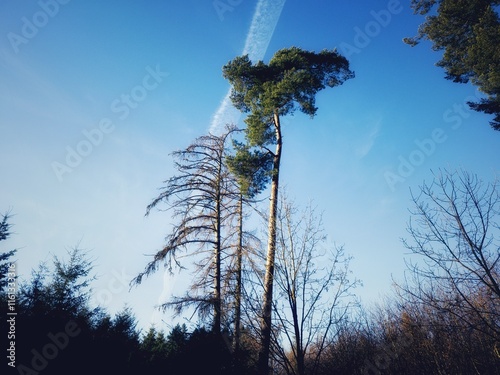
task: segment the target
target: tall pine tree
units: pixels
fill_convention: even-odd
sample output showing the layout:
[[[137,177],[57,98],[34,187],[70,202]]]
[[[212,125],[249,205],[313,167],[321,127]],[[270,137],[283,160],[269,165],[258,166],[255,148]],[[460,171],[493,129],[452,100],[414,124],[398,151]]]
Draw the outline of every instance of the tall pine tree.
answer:
[[[268,239],[261,324],[261,350],[259,354],[259,375],[267,375],[269,371],[268,367],[271,333],[271,318],[275,253],[276,249],[276,224],[280,166],[283,144],[281,118],[292,113],[297,109],[313,118],[316,113],[315,94],[326,87],[334,87],[340,85],[346,80],[354,77],[354,73],[350,70],[348,61],[336,51],[324,50],[318,53],[303,50],[296,47],[281,49],[274,55],[268,64],[261,61],[254,64],[247,55],[237,57],[223,67],[223,75],[232,85],[231,99],[236,108],[249,115],[245,118],[246,125],[246,138],[249,146],[262,149],[272,158],[272,163],[266,162],[262,168],[267,168],[271,178],[271,189],[268,228]],[[275,150],[271,151],[270,146],[275,145]],[[243,148],[240,152],[249,152]]]

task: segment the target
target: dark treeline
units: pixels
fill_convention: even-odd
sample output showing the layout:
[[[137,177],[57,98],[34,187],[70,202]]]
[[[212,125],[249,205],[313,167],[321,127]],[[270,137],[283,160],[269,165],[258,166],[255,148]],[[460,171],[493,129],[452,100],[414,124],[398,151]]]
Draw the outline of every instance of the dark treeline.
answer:
[[[500,374],[500,317],[498,229],[499,199],[495,184],[483,184],[473,174],[442,172],[431,185],[422,186],[421,193],[414,197],[415,209],[409,227],[409,239],[403,243],[416,257],[408,261],[407,279],[395,284],[393,295],[376,308],[362,308],[352,292],[359,283],[349,273],[349,259],[341,247],[324,251],[321,219],[311,207],[301,211],[286,197],[279,204],[275,302],[273,313],[273,339],[269,356],[272,374]],[[197,328],[190,330],[184,325],[177,325],[168,331],[152,327],[146,332],[139,330],[132,309],[126,308],[114,316],[90,303],[93,265],[85,252],[77,249],[69,252],[66,259],[54,258],[52,264],[41,264],[28,281],[12,280],[9,270],[15,263],[16,250],[6,250],[2,247],[0,265],[2,269],[1,298],[2,311],[16,311],[16,316],[6,315],[1,324],[6,351],[3,367],[19,374],[117,373],[122,374],[257,374],[260,339],[258,324],[252,324],[258,314],[258,298],[249,290],[243,293],[237,350],[235,346],[234,306],[226,296],[220,306],[221,332],[213,329],[214,314],[201,314]],[[5,215],[0,226],[0,244],[8,243],[11,217]],[[15,304],[10,303],[12,290],[16,285]],[[319,273],[323,264],[329,264],[324,275]],[[244,286],[251,279],[244,273]],[[245,258],[259,256],[246,253]],[[310,320],[306,314],[315,311]],[[14,351],[15,358],[8,357]]]
[[[2,368],[20,374],[114,374],[163,373],[171,374],[202,373],[228,373],[233,364],[229,348],[212,333],[202,326],[189,333],[186,326],[177,325],[168,333],[152,328],[147,332],[141,332],[136,328],[137,322],[130,308],[126,308],[114,316],[99,308],[90,306],[91,266],[82,250],[72,250],[66,262],[55,258],[52,265],[42,265],[34,271],[30,281],[19,284],[15,304],[8,304],[8,283],[1,289],[1,309],[4,313],[10,309],[17,315],[4,315],[1,324],[4,351]],[[3,264],[10,265],[8,257]]]
[[[251,374],[254,368],[258,342],[245,341],[245,356],[236,358],[229,343],[231,339],[229,331],[221,338],[202,326],[189,333],[186,326],[176,326],[169,332],[152,328],[147,332],[138,332],[132,311],[127,309],[113,317],[98,309],[88,307],[84,277],[90,269],[81,252],[74,251],[71,255],[69,262],[64,264],[55,263],[55,273],[47,279],[48,267],[35,272],[30,282],[20,287],[17,307],[15,339],[17,374],[115,373],[124,374],[148,373],[181,374]],[[473,316],[469,317],[478,323],[474,328],[451,313],[440,312],[415,304],[392,303],[359,317],[339,328],[336,336],[330,338],[319,363],[315,367],[314,374],[500,374],[500,349],[498,339]],[[306,356],[306,373],[312,373],[308,365],[314,363],[315,347]],[[8,324],[2,319],[2,332],[8,332]],[[285,368],[275,368],[275,374],[286,374]],[[5,291],[2,291],[2,312],[6,304]]]

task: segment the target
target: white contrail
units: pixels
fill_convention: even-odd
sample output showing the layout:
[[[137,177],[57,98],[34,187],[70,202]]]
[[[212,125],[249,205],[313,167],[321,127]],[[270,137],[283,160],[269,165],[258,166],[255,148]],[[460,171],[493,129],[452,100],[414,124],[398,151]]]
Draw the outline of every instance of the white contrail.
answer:
[[[285,4],[286,0],[259,0],[255,10],[242,54],[247,54],[252,62],[256,62],[263,59]],[[241,113],[233,107],[230,98],[230,89],[213,116],[210,128],[210,132],[216,134],[220,132],[226,124],[236,124],[239,120]]]

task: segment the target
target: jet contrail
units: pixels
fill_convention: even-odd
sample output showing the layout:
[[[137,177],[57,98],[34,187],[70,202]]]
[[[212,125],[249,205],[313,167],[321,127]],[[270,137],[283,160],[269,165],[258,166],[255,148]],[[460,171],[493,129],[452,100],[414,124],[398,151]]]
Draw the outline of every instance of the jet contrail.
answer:
[[[285,4],[286,0],[259,0],[255,10],[242,54],[247,54],[252,62],[256,62],[263,59]],[[210,132],[216,134],[220,132],[226,124],[237,124],[241,114],[237,109],[233,107],[230,98],[230,89],[213,116],[210,128]]]

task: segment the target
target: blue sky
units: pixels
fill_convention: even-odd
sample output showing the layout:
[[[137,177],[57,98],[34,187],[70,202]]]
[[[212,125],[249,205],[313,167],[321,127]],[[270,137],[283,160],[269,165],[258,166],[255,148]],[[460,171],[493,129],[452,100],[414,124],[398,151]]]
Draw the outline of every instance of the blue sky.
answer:
[[[412,14],[408,1],[316,1],[313,5],[295,0],[147,1],[44,0],[27,2],[4,0],[0,6],[0,170],[0,212],[12,211],[13,234],[2,250],[18,247],[18,266],[21,278],[29,278],[30,270],[73,247],[85,248],[95,261],[94,299],[113,313],[129,304],[143,327],[171,322],[170,315],[155,313],[154,306],[173,291],[180,291],[189,277],[164,278],[162,271],[129,292],[127,282],[145,267],[149,255],[160,247],[171,223],[167,213],[154,213],[145,219],[145,208],[157,194],[162,182],[174,173],[170,154],[225,121],[242,121],[224,100],[230,87],[221,74],[222,65],[246,51],[254,58],[267,60],[280,48],[296,46],[309,50],[336,48],[347,56],[357,77],[342,86],[322,91],[317,97],[318,114],[313,120],[299,113],[284,120],[284,146],[282,183],[298,203],[315,202],[323,211],[330,243],[344,244],[347,253],[354,255],[352,270],[365,284],[357,293],[367,305],[390,293],[391,277],[401,278],[405,251],[401,243],[409,217],[410,191],[432,178],[432,170],[463,168],[491,181],[498,172],[497,152],[500,135],[489,127],[487,116],[471,112],[464,103],[478,94],[474,87],[445,81],[443,71],[433,65],[440,59],[427,42],[411,49],[401,38],[414,35],[422,19]]]

